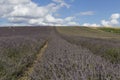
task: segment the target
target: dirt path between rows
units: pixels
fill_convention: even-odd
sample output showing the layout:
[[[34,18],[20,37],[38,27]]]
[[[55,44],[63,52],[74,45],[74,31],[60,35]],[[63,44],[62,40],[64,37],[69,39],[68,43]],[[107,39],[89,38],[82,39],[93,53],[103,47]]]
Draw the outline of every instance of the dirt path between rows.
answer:
[[[32,80],[27,76],[32,73],[34,69],[34,65],[38,63],[38,61],[42,56],[48,46],[48,41],[45,41],[45,42],[39,51],[39,52],[36,56],[36,58],[31,65],[27,67],[27,69],[23,72],[22,77],[21,77],[17,80]]]

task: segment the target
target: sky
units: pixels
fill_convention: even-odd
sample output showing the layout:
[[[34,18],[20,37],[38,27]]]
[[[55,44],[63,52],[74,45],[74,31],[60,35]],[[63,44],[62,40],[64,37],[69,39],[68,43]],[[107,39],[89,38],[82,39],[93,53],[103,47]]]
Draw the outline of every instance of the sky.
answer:
[[[100,26],[113,27],[120,26],[120,4],[119,6],[120,0],[0,0],[0,26],[30,26],[28,25],[37,26],[37,25],[44,26],[48,25],[49,26],[85,26],[102,27]]]

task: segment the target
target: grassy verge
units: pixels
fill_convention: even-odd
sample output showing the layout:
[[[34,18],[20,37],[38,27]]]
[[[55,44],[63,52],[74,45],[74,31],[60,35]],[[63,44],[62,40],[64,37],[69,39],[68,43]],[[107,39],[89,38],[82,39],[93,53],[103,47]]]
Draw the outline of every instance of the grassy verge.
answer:
[[[83,37],[96,38],[109,39],[119,39],[120,41],[120,35],[118,35],[111,33],[100,30],[101,29],[103,28],[96,28],[82,27],[58,27],[57,30],[62,33],[68,35],[76,36]]]

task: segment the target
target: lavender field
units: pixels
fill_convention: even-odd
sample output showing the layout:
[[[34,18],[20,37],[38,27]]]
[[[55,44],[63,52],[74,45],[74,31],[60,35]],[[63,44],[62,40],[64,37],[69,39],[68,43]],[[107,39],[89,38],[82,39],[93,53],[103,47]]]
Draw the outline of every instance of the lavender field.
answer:
[[[44,44],[46,40],[48,40],[49,37],[48,37],[50,33],[50,29],[48,28],[40,28],[36,27],[36,28],[31,27],[27,28],[23,27],[17,27],[19,28],[15,27],[16,28],[12,27],[10,28],[0,28],[0,80],[16,80],[20,78],[23,74],[25,70],[27,70],[28,67],[31,66],[38,53],[38,52],[40,49]]]
[[[56,27],[58,28],[50,27],[9,27],[4,28],[0,28],[0,80],[120,80],[120,36],[119,34],[111,33],[99,30],[97,31],[93,29],[85,28],[77,28],[75,27],[71,29],[70,28]]]

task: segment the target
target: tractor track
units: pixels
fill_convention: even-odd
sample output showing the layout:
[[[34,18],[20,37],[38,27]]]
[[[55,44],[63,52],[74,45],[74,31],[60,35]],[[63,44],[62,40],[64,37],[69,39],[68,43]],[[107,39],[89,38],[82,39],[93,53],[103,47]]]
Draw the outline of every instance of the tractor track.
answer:
[[[39,60],[39,58],[40,60],[45,51],[48,46],[48,41],[47,39],[41,47],[39,51],[38,50],[38,54],[37,54],[35,59],[32,64],[29,65],[26,70],[25,69],[21,75],[21,77],[17,80],[31,80],[31,77],[30,79],[29,74],[30,74],[34,71],[34,67],[36,63],[37,64]]]

